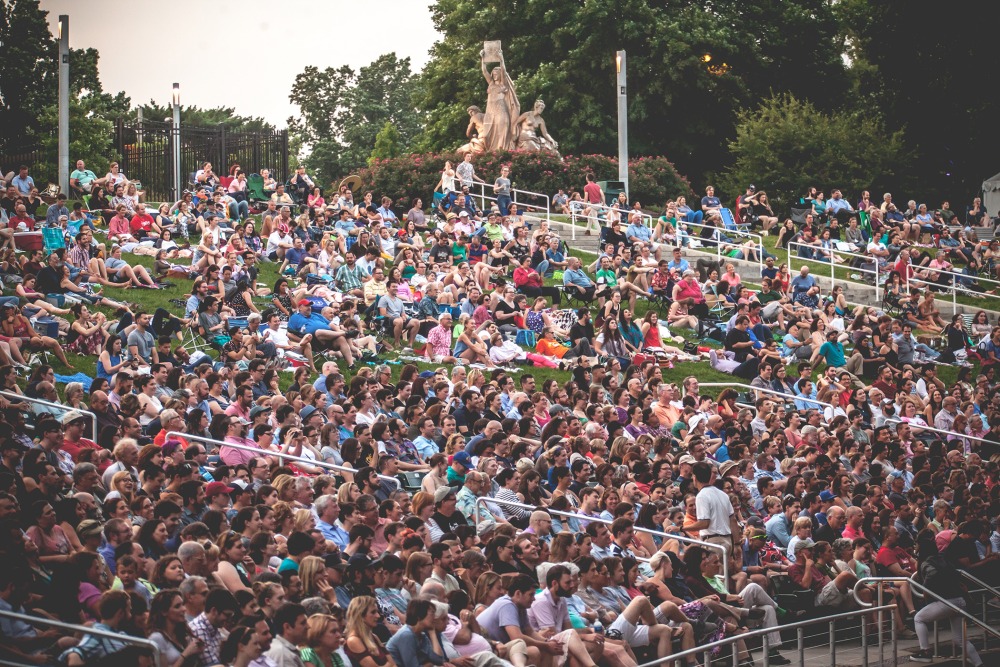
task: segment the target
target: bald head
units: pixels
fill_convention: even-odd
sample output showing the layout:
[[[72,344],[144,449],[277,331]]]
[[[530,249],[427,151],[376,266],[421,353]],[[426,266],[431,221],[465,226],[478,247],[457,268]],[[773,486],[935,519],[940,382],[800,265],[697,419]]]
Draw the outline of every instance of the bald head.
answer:
[[[423,598],[440,602],[447,602],[445,587],[440,582],[429,579],[421,585],[420,593],[420,597]]]

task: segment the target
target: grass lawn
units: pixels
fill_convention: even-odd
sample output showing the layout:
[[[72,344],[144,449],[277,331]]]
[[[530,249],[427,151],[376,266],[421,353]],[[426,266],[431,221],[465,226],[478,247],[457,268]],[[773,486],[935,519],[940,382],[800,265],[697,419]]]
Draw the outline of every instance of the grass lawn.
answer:
[[[160,290],[105,288],[103,293],[114,300],[134,302],[151,313],[160,307],[180,316],[182,309],[170,303],[170,299],[185,299],[189,293],[193,281],[173,278],[169,281],[175,283],[177,287]],[[662,369],[664,381],[680,383],[687,376],[694,375],[703,383],[716,382],[733,383],[733,376],[714,370],[707,361],[676,363],[674,369]],[[87,357],[68,354],[71,366],[67,368],[50,354],[50,361],[58,374],[83,373],[93,377],[96,373],[96,357]],[[530,372],[540,385],[552,377],[561,383],[571,379],[571,372],[539,367],[523,367],[522,372]],[[258,281],[272,287],[278,276],[276,263],[261,263]],[[153,257],[129,255],[126,260],[133,266],[141,264],[152,271]],[[954,381],[958,368],[947,366],[941,366],[938,373],[946,383]],[[636,305],[635,320],[641,320],[650,307],[649,301],[639,300]],[[588,264],[594,257],[588,253],[571,248],[570,253],[581,258]],[[396,363],[391,355],[393,378],[397,378],[404,362]],[[283,373],[281,387],[286,388],[291,382],[291,373]],[[418,363],[422,370],[438,368],[438,364]],[[693,333],[678,332],[689,340],[697,340]],[[766,241],[773,252],[774,237],[765,237]],[[99,308],[110,318],[115,316],[109,309]],[[341,369],[350,380],[345,366],[341,363]],[[718,347],[718,343],[710,342],[711,346]],[[259,224],[261,218],[254,216]],[[549,279],[547,284],[555,284]],[[663,318],[666,313],[658,313]],[[105,237],[98,236],[99,241]]]

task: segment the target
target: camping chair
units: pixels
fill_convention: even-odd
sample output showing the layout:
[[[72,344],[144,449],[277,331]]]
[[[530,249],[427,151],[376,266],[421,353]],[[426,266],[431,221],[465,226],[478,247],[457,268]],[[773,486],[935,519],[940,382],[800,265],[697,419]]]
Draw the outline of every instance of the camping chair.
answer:
[[[727,208],[723,208],[719,211],[726,230],[739,234],[744,234],[748,232],[750,228],[750,223],[738,223],[735,219],[732,211]]]
[[[790,210],[790,217],[795,225],[802,225],[805,223],[806,215],[812,213],[812,208],[794,208],[793,206]]]
[[[247,181],[247,190],[249,202],[260,201],[266,201],[270,198],[264,193],[264,182],[263,178],[260,174],[254,173],[248,176]]]

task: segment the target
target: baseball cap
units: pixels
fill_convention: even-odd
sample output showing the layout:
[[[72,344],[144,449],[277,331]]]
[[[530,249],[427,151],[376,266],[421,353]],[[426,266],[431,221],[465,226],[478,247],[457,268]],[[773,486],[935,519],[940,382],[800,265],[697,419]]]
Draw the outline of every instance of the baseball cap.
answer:
[[[98,521],[92,519],[88,519],[81,522],[77,527],[76,531],[79,537],[83,539],[100,535],[102,534],[103,530],[102,524]]]
[[[229,482],[228,486],[230,495],[234,496],[244,492],[248,492],[248,484],[244,481],[240,479],[237,479]]]
[[[821,501],[826,502],[830,502],[835,498],[835,494],[831,491],[827,489],[820,492],[819,497]]]
[[[697,461],[691,454],[687,454],[680,457],[679,462],[678,460],[679,465],[687,464],[694,465]]]
[[[460,217],[469,217],[469,215],[467,211],[463,210],[457,215]]]
[[[67,425],[79,420],[83,420],[86,419],[86,415],[81,412],[77,410],[71,410],[63,415],[61,421],[62,424]]]
[[[301,306],[305,305],[307,306],[311,306],[311,302],[309,300],[305,299],[301,299],[297,302],[297,306]]]
[[[458,495],[453,487],[446,486],[442,486],[437,489],[434,494],[434,498],[435,504],[439,504],[443,502],[448,496]]]
[[[473,467],[470,455],[464,451],[458,451],[453,457],[453,462],[457,462],[463,466],[467,469],[471,469]]]
[[[249,415],[252,419],[263,413],[268,412],[272,409],[268,406],[257,405],[250,409]]]
[[[811,548],[815,546],[815,542],[810,538],[806,538],[797,542],[794,547],[794,551],[796,554],[800,551],[804,549]]]
[[[348,567],[348,563],[344,561],[340,553],[331,553],[325,556],[324,561],[325,567],[342,571],[346,571]]]
[[[219,481],[215,481],[208,484],[205,490],[206,494],[206,498],[209,498],[219,494],[230,494],[230,488],[228,484]]]

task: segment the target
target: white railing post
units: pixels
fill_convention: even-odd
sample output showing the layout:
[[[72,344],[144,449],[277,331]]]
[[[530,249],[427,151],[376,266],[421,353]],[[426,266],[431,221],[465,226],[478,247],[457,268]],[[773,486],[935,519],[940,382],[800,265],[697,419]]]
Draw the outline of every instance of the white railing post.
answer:
[[[90,417],[93,440],[96,443],[98,439],[97,420],[96,414],[91,411],[78,408],[72,408],[66,405],[51,402],[40,399],[25,396],[16,393],[5,391],[0,391],[0,395],[10,398],[15,399],[13,402],[24,401],[48,407],[57,408],[60,412],[60,417],[71,411],[76,411],[86,416]]]

